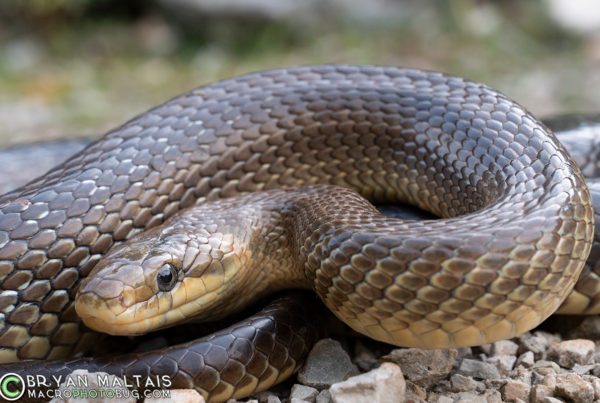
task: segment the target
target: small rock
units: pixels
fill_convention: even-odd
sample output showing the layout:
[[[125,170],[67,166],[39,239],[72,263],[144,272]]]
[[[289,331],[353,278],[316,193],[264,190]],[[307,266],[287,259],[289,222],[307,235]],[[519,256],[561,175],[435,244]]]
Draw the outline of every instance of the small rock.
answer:
[[[468,392],[460,392],[454,400],[455,403],[488,403],[487,397]]]
[[[513,355],[497,355],[487,359],[487,362],[493,364],[498,370],[502,374],[507,375],[512,369],[514,365],[517,358]]]
[[[254,396],[258,399],[259,403],[281,403],[281,401],[279,397],[272,392],[267,390],[268,391],[262,391],[254,394]]]
[[[520,381],[509,379],[502,389],[502,396],[504,400],[509,401],[515,401],[518,399],[528,402],[530,390],[530,386]]]
[[[454,374],[451,378],[452,391],[457,392],[482,391],[485,389],[485,385],[481,382],[476,381],[469,377],[464,376],[460,374]]]
[[[321,389],[326,388],[337,382],[343,381],[359,371],[356,368],[352,363],[350,358],[339,342],[331,339],[323,339],[317,342],[309,354],[304,365],[298,374],[298,381],[305,385]]]
[[[191,389],[174,389],[169,391],[171,396],[163,398],[155,398],[149,397],[144,399],[144,403],[167,403],[171,402],[194,403],[204,403],[205,401],[204,397],[195,390]]]
[[[564,401],[560,399],[553,397],[546,397],[545,399],[544,397],[543,403],[564,403]]]
[[[583,403],[592,401],[594,398],[594,391],[593,387],[578,375],[573,373],[566,374],[557,376],[556,381],[556,387],[555,391],[556,395],[564,397],[576,403]]]
[[[494,365],[487,363],[470,359],[463,359],[459,367],[458,372],[466,376],[470,376],[474,378],[483,379],[499,379],[500,375],[497,368]]]
[[[485,385],[489,390],[501,390],[504,386],[507,380],[508,379],[487,379],[483,381]]]
[[[292,386],[291,392],[290,399],[296,399],[303,400],[311,402],[314,402],[319,392],[317,389],[308,386],[297,384]]]
[[[330,391],[333,401],[337,403],[357,403],[369,401],[371,403],[391,403],[403,401],[405,397],[406,385],[400,367],[392,363],[383,363],[380,367],[366,373],[352,377],[342,382],[336,383],[330,387]]]
[[[533,366],[534,369],[539,373],[543,375],[553,374],[557,374],[561,371],[559,365],[552,361],[540,360],[536,362],[535,362]]]
[[[519,345],[509,340],[502,340],[492,344],[492,356],[500,356],[505,355],[512,356],[516,355],[517,351],[518,351]]]
[[[576,373],[580,375],[585,375],[583,374],[591,373],[597,366],[597,364],[585,365],[575,364],[572,369]]]
[[[427,398],[427,392],[422,388],[416,384],[407,380],[406,382],[405,400],[408,402],[415,402],[413,403],[421,402],[425,403]]]
[[[518,368],[519,364],[525,368],[530,368],[534,365],[535,361],[534,354],[532,351],[527,351],[519,356],[515,364]]]
[[[382,361],[394,362],[400,366],[407,379],[421,386],[430,386],[447,377],[450,373],[457,357],[458,351],[454,349],[434,350],[424,350],[413,348],[407,349],[395,349],[385,356],[381,357]]]
[[[315,403],[328,403],[332,402],[332,398],[330,393],[329,390],[325,389],[326,390],[323,390],[317,395]]]
[[[545,375],[542,381],[542,384],[547,386],[554,390],[556,386],[556,376],[553,374],[547,374],[549,375]]]
[[[438,396],[437,399],[437,403],[453,403],[454,401],[455,400],[447,396]],[[435,401],[434,399],[431,400]]]
[[[486,393],[487,403],[503,403],[501,395],[499,391],[493,390],[495,391],[487,391]]]
[[[535,385],[542,384],[545,376],[540,374],[539,373],[534,371],[530,371],[529,373],[531,374],[530,383],[531,385]],[[520,366],[519,369],[522,369]]]
[[[514,373],[512,378],[528,385],[532,385],[532,375],[533,371],[525,370],[517,370],[515,375]]]
[[[595,344],[593,341],[584,339],[575,339],[553,344],[546,353],[547,358],[556,362],[563,367],[568,368],[573,368],[575,364],[585,365],[590,364],[595,350]]]
[[[537,331],[532,335],[531,333],[527,332],[519,336],[519,340],[521,345],[522,352],[528,351],[532,351],[537,359],[541,358],[543,354],[550,345],[554,343],[560,342],[560,337],[541,331]]]
[[[594,391],[594,399],[596,400],[600,399],[600,379],[599,379],[596,377],[589,377],[592,379],[587,379],[587,380],[591,385]]]
[[[546,397],[552,397],[553,393],[554,393],[554,389],[542,384],[541,384],[534,386],[531,391],[530,399],[532,403],[542,403]]]

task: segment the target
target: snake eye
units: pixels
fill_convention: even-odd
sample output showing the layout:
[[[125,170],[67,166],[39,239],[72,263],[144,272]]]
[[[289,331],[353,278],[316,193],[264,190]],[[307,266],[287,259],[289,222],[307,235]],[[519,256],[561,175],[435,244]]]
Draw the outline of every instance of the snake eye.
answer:
[[[170,264],[166,263],[160,268],[156,277],[157,284],[159,291],[168,291],[172,289],[177,281],[177,272],[174,267]]]

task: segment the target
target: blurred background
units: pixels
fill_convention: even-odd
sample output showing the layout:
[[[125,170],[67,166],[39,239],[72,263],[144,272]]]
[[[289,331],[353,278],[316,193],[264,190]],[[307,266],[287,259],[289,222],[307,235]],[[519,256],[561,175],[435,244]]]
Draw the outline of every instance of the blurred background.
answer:
[[[1,0],[0,5],[0,145],[26,143],[41,139],[95,137],[154,105],[200,85],[243,73],[283,66],[316,63],[361,63],[409,66],[441,71],[483,82],[505,93],[539,116],[568,112],[600,112],[600,9],[594,0],[475,1],[356,0]]]

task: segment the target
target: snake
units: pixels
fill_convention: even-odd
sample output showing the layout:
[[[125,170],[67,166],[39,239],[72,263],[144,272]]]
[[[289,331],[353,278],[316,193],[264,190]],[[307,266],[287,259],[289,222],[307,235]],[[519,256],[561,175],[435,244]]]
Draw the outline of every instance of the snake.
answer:
[[[118,334],[137,334],[196,318],[215,320],[268,293],[289,288],[311,288],[337,317],[364,336],[396,345],[429,348],[472,346],[512,337],[532,328],[557,310],[566,313],[598,313],[598,278],[594,270],[598,239],[594,237],[596,183],[586,179],[574,159],[551,131],[517,103],[485,85],[457,77],[417,69],[359,65],[326,65],[285,68],[249,74],[201,87],[151,109],[110,132],[47,174],[0,198],[0,363],[29,359],[53,360],[67,357],[95,340],[93,329]],[[441,218],[434,220],[400,220],[381,215],[372,203],[408,203]],[[198,386],[207,398],[217,401],[240,395],[234,381],[214,395]],[[170,365],[181,364],[190,345],[175,353]],[[578,158],[584,172],[595,171],[595,161]],[[259,383],[242,364],[237,374]],[[577,160],[577,141],[570,140]],[[242,382],[244,394],[252,389]]]

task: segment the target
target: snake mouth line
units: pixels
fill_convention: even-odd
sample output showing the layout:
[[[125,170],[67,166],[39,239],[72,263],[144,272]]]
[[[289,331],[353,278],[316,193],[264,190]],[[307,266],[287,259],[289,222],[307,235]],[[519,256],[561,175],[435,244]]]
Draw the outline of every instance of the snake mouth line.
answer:
[[[157,295],[152,298],[164,297],[168,302],[165,306],[170,308],[156,310],[146,309],[147,301],[126,307],[121,304],[119,297],[108,300],[103,299],[91,292],[82,293],[77,296],[75,303],[75,310],[87,327],[97,331],[114,335],[133,336],[168,327],[173,324],[186,322],[195,317],[197,312],[207,311],[204,307],[209,306],[217,297],[216,293],[210,292],[199,295],[190,294],[188,300],[182,299],[183,289],[176,294],[180,296],[177,300],[169,295]],[[189,281],[196,285],[195,290],[200,291],[206,289],[198,285],[199,281]],[[160,301],[155,306],[160,307]]]

